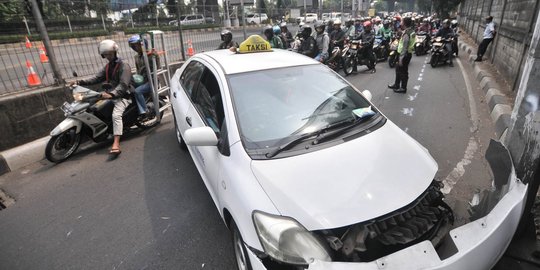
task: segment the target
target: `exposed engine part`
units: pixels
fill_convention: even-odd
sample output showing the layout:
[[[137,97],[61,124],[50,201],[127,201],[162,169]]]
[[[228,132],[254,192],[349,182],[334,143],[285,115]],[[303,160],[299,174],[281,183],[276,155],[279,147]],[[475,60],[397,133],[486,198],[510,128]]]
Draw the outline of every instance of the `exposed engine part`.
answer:
[[[320,231],[328,241],[329,245],[335,252],[333,259],[337,261],[371,261],[425,240],[431,240],[436,247],[451,226],[445,226],[454,222],[453,210],[443,201],[444,196],[441,191],[442,183],[434,180],[427,190],[416,200],[407,206],[384,216],[365,222],[337,229]],[[342,242],[342,248],[340,249],[336,243]],[[334,238],[340,238],[339,242]]]

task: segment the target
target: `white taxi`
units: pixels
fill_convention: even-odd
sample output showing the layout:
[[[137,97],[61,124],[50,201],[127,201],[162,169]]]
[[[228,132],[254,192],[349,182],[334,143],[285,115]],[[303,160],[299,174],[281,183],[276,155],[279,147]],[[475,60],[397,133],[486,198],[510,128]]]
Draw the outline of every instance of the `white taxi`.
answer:
[[[269,44],[258,36],[252,36],[240,45],[240,51],[219,50],[197,54],[188,60],[175,74],[171,81],[170,99],[172,104],[177,138],[182,148],[187,148],[223,220],[231,231],[237,265],[239,269],[441,269],[488,269],[496,262],[506,248],[515,230],[523,210],[526,187],[516,178],[506,150],[498,144],[493,143],[497,158],[499,171],[495,172],[494,187],[473,205],[471,223],[455,225],[453,211],[445,202],[440,182],[433,179],[438,168],[428,151],[389,120],[369,101],[371,94],[367,91],[361,92],[327,67],[305,56],[282,50],[271,50]]]

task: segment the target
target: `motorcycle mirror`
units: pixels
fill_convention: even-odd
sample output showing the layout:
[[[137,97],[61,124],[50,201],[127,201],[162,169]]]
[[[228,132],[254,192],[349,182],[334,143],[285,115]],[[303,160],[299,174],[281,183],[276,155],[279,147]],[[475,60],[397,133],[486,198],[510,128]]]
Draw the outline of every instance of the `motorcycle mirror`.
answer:
[[[72,71],[72,75],[75,77],[78,77],[78,75],[76,71]]]

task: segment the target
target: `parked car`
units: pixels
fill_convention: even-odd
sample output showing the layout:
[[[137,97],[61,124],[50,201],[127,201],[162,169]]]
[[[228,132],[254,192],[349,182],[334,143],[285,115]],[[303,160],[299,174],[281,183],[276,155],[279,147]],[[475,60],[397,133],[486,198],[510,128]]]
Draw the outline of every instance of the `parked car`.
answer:
[[[226,50],[216,50],[196,54],[177,70],[171,80],[170,97],[177,141],[182,149],[188,150],[221,217],[230,230],[238,269],[271,270],[296,269],[324,270],[407,269],[490,269],[504,253],[515,231],[524,208],[527,186],[517,179],[509,153],[502,144],[492,141],[487,152],[489,164],[494,168],[492,185],[464,203],[470,206],[470,217],[460,219],[454,223],[454,211],[446,202],[443,183],[435,178],[438,166],[427,150],[395,124],[370,102],[371,94],[368,90],[360,91],[326,66],[313,59],[285,50],[270,50],[270,45],[259,36],[252,36],[239,46],[239,53]]]
[[[268,17],[266,13],[261,13],[260,16],[257,12],[257,14],[247,14],[246,17],[246,23],[249,24],[259,24],[264,23],[267,19],[268,21]]]
[[[194,14],[192,15],[181,15],[180,17],[181,25],[190,25],[205,24],[205,19],[203,15],[201,14]],[[177,26],[178,25],[178,21],[177,20],[173,20],[169,22],[169,25],[173,25]]]
[[[308,23],[313,23],[317,21],[318,19],[318,15],[315,13],[306,13],[305,16],[298,17],[296,20],[297,23],[303,22]]]

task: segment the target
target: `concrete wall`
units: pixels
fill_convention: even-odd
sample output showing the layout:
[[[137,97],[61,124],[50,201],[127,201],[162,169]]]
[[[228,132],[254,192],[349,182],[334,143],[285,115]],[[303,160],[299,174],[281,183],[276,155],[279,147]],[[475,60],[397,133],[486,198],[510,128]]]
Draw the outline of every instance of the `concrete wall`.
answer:
[[[531,0],[464,0],[461,5],[459,15],[460,28],[470,34],[479,44],[482,40],[485,27],[484,17],[489,15],[493,16],[496,24],[498,33],[494,41],[490,45],[486,54],[491,62],[506,78],[512,88],[517,89],[524,61],[523,60],[529,47],[539,6],[539,1]]]

